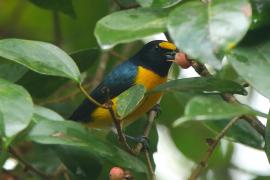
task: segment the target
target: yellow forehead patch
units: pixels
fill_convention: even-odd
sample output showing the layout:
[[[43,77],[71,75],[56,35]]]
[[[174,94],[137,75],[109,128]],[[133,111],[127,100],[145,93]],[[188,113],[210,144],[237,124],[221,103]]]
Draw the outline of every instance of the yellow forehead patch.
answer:
[[[175,45],[169,42],[163,42],[159,43],[159,45],[161,48],[175,51],[177,49]]]

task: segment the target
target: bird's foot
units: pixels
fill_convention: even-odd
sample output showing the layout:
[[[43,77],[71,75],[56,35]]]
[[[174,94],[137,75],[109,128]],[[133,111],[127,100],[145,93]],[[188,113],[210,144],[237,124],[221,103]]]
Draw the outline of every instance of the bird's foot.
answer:
[[[143,147],[143,149],[149,150],[150,144],[149,138],[145,136],[140,136],[136,137],[130,136],[125,134],[125,137],[128,139],[133,141],[137,143],[141,143]]]

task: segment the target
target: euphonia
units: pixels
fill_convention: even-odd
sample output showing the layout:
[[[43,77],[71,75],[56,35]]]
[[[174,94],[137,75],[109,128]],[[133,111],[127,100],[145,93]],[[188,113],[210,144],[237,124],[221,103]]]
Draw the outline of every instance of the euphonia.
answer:
[[[117,96],[134,85],[138,84],[142,84],[146,89],[148,91],[165,82],[166,82],[169,69],[174,58],[176,53],[176,46],[170,42],[159,40],[155,40],[144,45],[143,48],[132,57],[122,63],[112,70],[94,90],[89,95],[101,104],[107,103],[109,97],[113,103],[113,109],[116,110]],[[87,99],[82,102],[82,103],[75,111],[70,118],[72,120],[84,123],[90,127],[99,128],[112,127],[113,123],[109,110],[98,106]],[[132,122],[150,110],[154,106],[163,93],[158,93],[144,97],[138,108],[137,108],[120,123],[124,126]],[[103,91],[105,87],[109,91]]]

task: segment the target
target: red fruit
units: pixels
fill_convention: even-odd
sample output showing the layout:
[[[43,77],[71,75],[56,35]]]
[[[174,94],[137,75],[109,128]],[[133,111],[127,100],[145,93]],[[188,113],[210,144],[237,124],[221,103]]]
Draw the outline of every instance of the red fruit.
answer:
[[[125,174],[123,169],[119,167],[114,167],[112,168],[111,169],[109,175],[110,176],[110,180],[120,180],[124,179],[124,176]]]
[[[176,64],[180,65],[183,69],[186,69],[190,67],[191,65],[191,64],[187,57],[185,53],[181,52],[177,53],[176,52],[175,60]]]

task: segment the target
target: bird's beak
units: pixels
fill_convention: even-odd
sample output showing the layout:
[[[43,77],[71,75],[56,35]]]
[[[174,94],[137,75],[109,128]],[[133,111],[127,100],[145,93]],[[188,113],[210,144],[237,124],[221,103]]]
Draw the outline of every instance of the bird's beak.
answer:
[[[171,61],[174,62],[175,60],[176,51],[169,51],[171,52],[167,52],[165,56],[166,56],[167,61]]]

